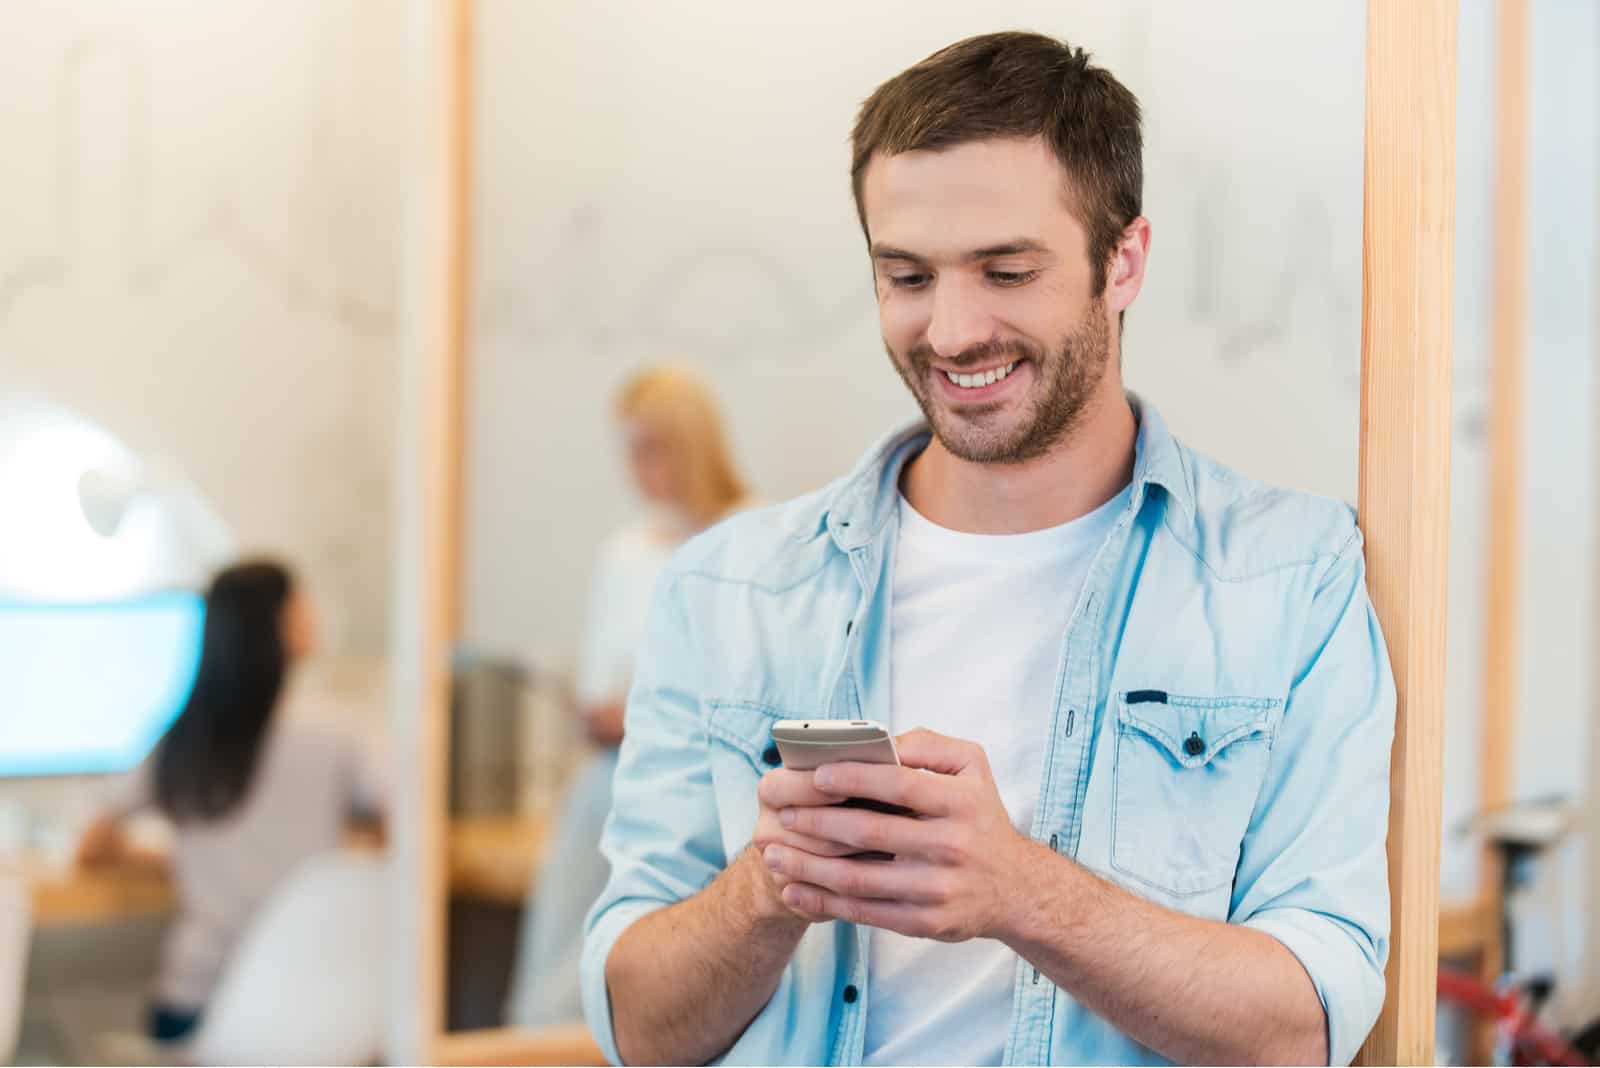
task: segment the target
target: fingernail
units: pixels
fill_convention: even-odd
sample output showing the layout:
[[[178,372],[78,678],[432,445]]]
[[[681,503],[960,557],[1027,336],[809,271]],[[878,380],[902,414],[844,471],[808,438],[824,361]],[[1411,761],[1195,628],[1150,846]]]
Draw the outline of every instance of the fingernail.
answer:
[[[763,859],[769,868],[777,872],[781,867],[781,849],[777,846],[773,845],[767,847],[763,854]]]
[[[786,828],[792,828],[795,821],[795,814],[793,809],[786,808],[779,811],[779,817],[781,825]]]
[[[833,783],[834,773],[831,768],[825,766],[816,770],[814,774],[814,784],[818,789],[825,790],[829,788]]]

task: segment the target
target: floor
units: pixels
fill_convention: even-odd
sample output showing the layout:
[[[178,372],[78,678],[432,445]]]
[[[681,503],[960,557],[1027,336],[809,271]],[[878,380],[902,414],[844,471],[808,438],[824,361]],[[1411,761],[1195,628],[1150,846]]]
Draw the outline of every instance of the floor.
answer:
[[[142,1031],[148,978],[154,973],[165,925],[157,920],[78,928],[58,928],[36,932],[30,947],[21,1033],[15,1063],[25,1065],[91,1065],[133,1063],[145,1058]]]

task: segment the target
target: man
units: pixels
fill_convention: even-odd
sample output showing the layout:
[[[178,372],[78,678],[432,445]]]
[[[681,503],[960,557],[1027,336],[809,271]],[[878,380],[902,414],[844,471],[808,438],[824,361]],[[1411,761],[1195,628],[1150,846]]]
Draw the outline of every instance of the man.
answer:
[[[633,692],[605,847],[614,875],[589,920],[584,966],[586,1013],[608,1056],[630,1063],[968,1063],[1349,1062],[1382,1005],[1388,922],[1385,837],[1394,694],[1383,642],[1365,590],[1362,542],[1348,507],[1252,482],[1176,443],[1154,410],[1122,390],[1120,322],[1142,287],[1151,227],[1141,215],[1140,111],[1133,95],[1079,51],[1035,34],[969,38],[884,83],[864,104],[853,133],[853,187],[872,262],[885,347],[928,423],[890,437],[848,477],[810,497],[730,521],[687,546],[667,568]],[[782,770],[769,733],[778,718],[880,719],[897,732],[902,767],[838,764],[810,772]],[[836,805],[852,796],[906,806],[909,816]]]

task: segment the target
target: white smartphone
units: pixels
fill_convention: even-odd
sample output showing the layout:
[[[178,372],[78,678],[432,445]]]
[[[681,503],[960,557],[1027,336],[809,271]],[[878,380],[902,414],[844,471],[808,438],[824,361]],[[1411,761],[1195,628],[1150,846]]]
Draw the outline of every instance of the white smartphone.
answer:
[[[773,726],[772,737],[786,768],[794,770],[813,770],[825,764],[837,762],[853,762],[898,765],[899,761],[892,736],[882,724],[872,720],[782,720]],[[912,811],[901,806],[866,798],[849,798],[839,803],[840,807],[859,808],[891,815],[912,815]],[[851,854],[852,859],[893,860],[892,854],[876,852]]]
[[[868,720],[781,720],[772,728],[772,737],[785,767],[794,770],[813,770],[825,764],[845,761],[880,764],[899,764],[893,738],[882,724]]]

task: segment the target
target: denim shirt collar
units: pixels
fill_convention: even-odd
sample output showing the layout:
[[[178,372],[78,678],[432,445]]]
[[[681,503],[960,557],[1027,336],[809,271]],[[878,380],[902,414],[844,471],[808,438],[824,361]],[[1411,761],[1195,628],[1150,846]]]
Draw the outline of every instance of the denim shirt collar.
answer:
[[[898,506],[900,476],[905,464],[924,449],[931,436],[927,423],[919,421],[889,433],[868,452],[828,500],[820,520],[838,547],[847,553],[872,543],[879,537]],[[1131,392],[1126,395],[1139,425],[1130,509],[1136,513],[1142,506],[1149,486],[1154,484],[1179,503],[1188,519],[1194,519],[1194,494],[1182,453],[1155,407]]]

